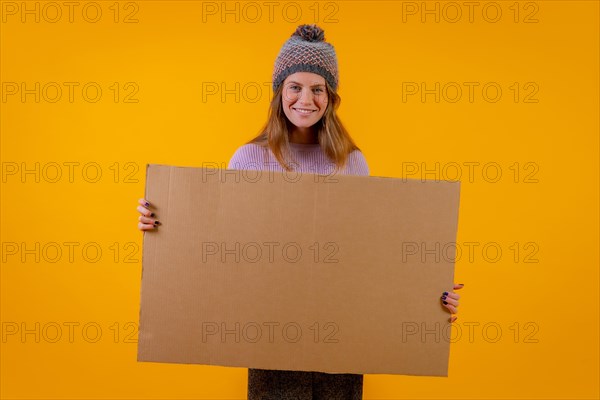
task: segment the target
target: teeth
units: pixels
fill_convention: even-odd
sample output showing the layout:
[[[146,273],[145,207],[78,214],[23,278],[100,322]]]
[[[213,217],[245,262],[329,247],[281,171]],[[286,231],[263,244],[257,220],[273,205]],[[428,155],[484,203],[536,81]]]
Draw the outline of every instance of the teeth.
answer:
[[[296,111],[307,114],[312,112],[313,110],[300,109],[296,108],[295,109]]]

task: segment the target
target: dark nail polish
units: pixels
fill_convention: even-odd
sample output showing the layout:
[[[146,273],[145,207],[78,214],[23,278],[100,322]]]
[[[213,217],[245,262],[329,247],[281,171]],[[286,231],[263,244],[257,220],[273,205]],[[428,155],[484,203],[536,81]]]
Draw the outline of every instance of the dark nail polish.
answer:
[[[441,298],[442,300],[446,300],[447,297],[446,296],[442,296]]]
[[[156,226],[157,225],[158,225],[162,224],[158,221],[155,221]]]
[[[150,216],[150,217],[154,217],[155,215],[155,213],[151,213]]]
[[[145,206],[148,207],[149,206],[149,202],[145,202]]]
[[[445,301],[443,301],[443,304],[445,305],[449,304]]]
[[[443,292],[444,297],[445,296],[448,295],[448,292]]]

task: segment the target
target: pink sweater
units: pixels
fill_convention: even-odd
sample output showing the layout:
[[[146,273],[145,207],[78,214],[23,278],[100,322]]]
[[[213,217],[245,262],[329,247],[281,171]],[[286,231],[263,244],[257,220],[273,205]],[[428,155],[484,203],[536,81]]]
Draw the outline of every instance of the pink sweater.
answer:
[[[231,158],[228,165],[227,169],[249,170],[262,170],[283,172],[284,170],[277,161],[270,149],[264,148],[255,144],[245,144],[238,148]],[[334,164],[330,161],[321,149],[319,144],[306,144],[290,143],[290,146],[294,160],[289,160],[296,171],[310,173],[327,174],[332,172],[334,168]],[[366,161],[362,153],[358,150],[354,150],[348,157],[346,167],[339,173],[353,175],[369,175],[369,169]]]

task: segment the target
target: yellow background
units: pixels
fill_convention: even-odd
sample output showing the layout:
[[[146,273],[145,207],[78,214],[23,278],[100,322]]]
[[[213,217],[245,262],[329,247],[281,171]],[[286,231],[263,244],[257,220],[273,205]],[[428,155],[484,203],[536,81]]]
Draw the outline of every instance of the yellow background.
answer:
[[[271,22],[261,1],[263,16],[254,22],[249,7],[237,23],[234,15],[203,15],[201,1],[146,1],[117,3],[120,12],[115,23],[115,1],[99,1],[102,17],[94,24],[81,17],[86,2],[78,2],[70,23],[66,5],[58,22],[46,2],[40,3],[40,23],[31,15],[12,14],[12,6],[34,8],[36,2],[2,2],[1,43],[1,81],[43,86],[52,81],[63,86],[63,96],[55,103],[7,94],[3,85],[1,108],[1,156],[3,171],[1,198],[1,316],[4,336],[1,344],[1,398],[151,398],[238,399],[246,397],[247,369],[136,362],[136,340],[125,340],[138,320],[142,235],[137,229],[136,201],[143,196],[146,163],[199,166],[204,162],[226,163],[237,147],[256,134],[266,119],[273,63],[282,44],[300,23],[319,23],[338,54],[342,103],[338,113],[366,157],[372,175],[400,177],[406,165],[449,166],[479,163],[472,180],[462,177],[458,243],[478,242],[473,260],[464,257],[456,262],[456,281],[463,283],[457,323],[464,336],[451,345],[449,378],[380,375],[365,375],[364,399],[505,398],[598,398],[598,295],[599,7],[597,1],[498,2],[503,13],[498,23],[484,20],[481,10],[488,2],[480,2],[470,23],[466,6],[458,22],[445,21],[453,16],[447,2],[437,3],[446,12],[437,24],[431,15],[422,23],[419,13],[402,20],[402,2],[384,1],[299,2],[302,18],[296,21],[281,14],[286,2],[279,2]],[[403,102],[403,82],[426,82],[428,88],[453,82],[497,83],[504,92],[499,102],[487,102],[477,89],[472,103],[465,92],[458,102],[411,96]],[[262,87],[262,93],[248,92],[237,103],[234,95],[203,97],[203,82],[226,83],[226,89]],[[98,103],[86,102],[79,89],[94,81],[104,90]],[[41,259],[9,251],[11,243],[24,243],[30,250],[39,242]],[[85,324],[102,327],[102,335],[96,343],[87,343],[81,331]],[[481,171],[487,162],[501,167],[502,178],[494,184]],[[86,245],[101,247],[102,256],[98,262],[86,261],[80,251]],[[480,252],[485,244],[502,248],[502,258],[493,263]],[[28,330],[39,324],[40,337],[6,333],[23,322]],[[32,175],[10,174],[10,167],[33,168],[40,164],[40,182]],[[88,181],[98,165],[103,175],[98,182],[88,182],[81,174],[86,164]],[[494,329],[482,333],[485,323],[503,330],[500,338],[493,343]],[[79,82],[71,103],[64,82]],[[61,258],[51,263],[53,242],[64,250]],[[62,165],[62,178],[52,183],[54,163]],[[73,262],[69,261],[66,242],[77,242]],[[55,323],[63,327],[62,337],[52,344]],[[71,344],[65,323],[77,324]],[[509,87],[517,82],[521,90],[516,102]],[[77,163],[72,183],[65,163]],[[538,89],[531,102],[524,101],[532,86]],[[467,337],[469,323],[475,324],[472,342]],[[121,86],[118,99],[114,100],[113,82]],[[124,102],[136,86],[135,102]],[[138,22],[122,21],[133,11]],[[537,22],[523,22],[531,12]],[[531,173],[536,182],[527,182],[526,174]]]

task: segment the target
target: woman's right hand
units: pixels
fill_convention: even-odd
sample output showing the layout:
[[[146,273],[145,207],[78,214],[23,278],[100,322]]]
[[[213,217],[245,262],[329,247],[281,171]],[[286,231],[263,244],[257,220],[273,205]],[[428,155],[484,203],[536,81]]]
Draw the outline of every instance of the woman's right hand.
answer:
[[[142,231],[151,230],[157,228],[160,222],[155,219],[155,214],[148,208],[150,205],[148,201],[144,199],[139,199],[138,201],[139,205],[137,207],[137,211],[141,214],[138,219],[139,220],[138,225],[138,229]]]

